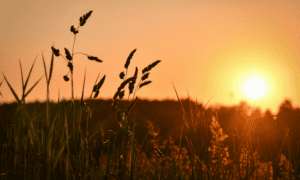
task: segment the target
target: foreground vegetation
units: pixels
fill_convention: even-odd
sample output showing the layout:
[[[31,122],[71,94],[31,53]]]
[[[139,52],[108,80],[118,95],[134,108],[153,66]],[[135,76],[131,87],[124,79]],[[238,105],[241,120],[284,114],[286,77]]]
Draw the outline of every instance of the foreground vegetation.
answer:
[[[7,123],[3,125],[8,139],[2,146],[1,163],[1,179],[97,179],[233,179],[295,179],[299,178],[297,163],[292,167],[290,163],[293,158],[297,160],[298,156],[290,155],[288,160],[282,155],[281,150],[275,153],[270,152],[267,158],[261,158],[258,154],[259,147],[252,147],[253,141],[250,132],[250,124],[246,124],[244,132],[236,131],[232,132],[233,140],[229,148],[224,142],[228,135],[224,134],[218,119],[218,114],[209,112],[205,106],[190,113],[195,115],[191,116],[186,112],[174,86],[174,90],[181,106],[182,121],[176,125],[179,129],[179,141],[175,141],[173,137],[169,137],[161,143],[159,135],[163,133],[157,133],[150,121],[145,137],[138,137],[136,126],[142,123],[137,121],[137,116],[132,116],[131,112],[138,100],[135,94],[141,88],[151,83],[148,79],[151,69],[161,62],[156,61],[143,69],[140,82],[136,82],[138,75],[138,68],[136,67],[133,77],[127,78],[129,66],[136,49],[131,52],[124,65],[126,71],[120,72],[119,77],[123,81],[113,96],[110,114],[101,121],[96,126],[92,126],[92,119],[95,106],[91,104],[99,96],[101,88],[105,81],[105,75],[98,81],[99,74],[87,102],[83,98],[85,87],[85,75],[80,102],[74,100],[73,77],[73,62],[75,54],[85,54],[89,60],[96,61],[90,63],[100,63],[104,61],[93,56],[83,53],[73,53],[74,45],[71,52],[65,47],[65,57],[61,55],[59,50],[52,46],[52,53],[49,78],[43,56],[43,60],[47,86],[47,93],[46,110],[39,112],[28,109],[25,100],[28,95],[38,83],[42,77],[26,92],[25,91],[34,63],[31,68],[25,83],[24,84],[21,62],[20,63],[23,93],[20,99],[3,73],[4,79],[17,101],[17,106],[13,117],[8,116]],[[70,70],[63,78],[67,82],[71,79],[71,100],[59,101],[55,104],[49,102],[49,90],[53,69],[54,56],[64,58]],[[80,18],[80,24],[76,29],[73,25],[70,30],[74,35],[74,43],[80,27],[84,25],[92,13],[92,10]],[[115,130],[103,128],[109,120],[119,125]],[[103,133],[102,140],[95,138],[99,131]],[[154,147],[146,151],[145,144],[149,143]],[[124,103],[125,91],[129,100]],[[129,101],[130,94],[133,100]]]

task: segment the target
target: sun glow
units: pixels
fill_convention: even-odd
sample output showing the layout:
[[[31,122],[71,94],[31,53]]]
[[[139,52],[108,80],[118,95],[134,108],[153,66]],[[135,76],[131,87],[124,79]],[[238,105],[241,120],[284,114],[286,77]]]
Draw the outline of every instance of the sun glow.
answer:
[[[243,90],[246,96],[252,99],[256,99],[260,98],[266,94],[267,86],[265,82],[262,78],[255,76],[254,76],[245,80],[243,84]]]

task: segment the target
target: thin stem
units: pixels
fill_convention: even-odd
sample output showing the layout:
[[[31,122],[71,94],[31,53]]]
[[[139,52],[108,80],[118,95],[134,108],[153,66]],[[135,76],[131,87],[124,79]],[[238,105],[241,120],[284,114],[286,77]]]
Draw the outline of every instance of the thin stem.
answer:
[[[74,49],[76,38],[76,34],[74,34],[74,40],[72,50],[72,58],[74,54],[73,55]]]

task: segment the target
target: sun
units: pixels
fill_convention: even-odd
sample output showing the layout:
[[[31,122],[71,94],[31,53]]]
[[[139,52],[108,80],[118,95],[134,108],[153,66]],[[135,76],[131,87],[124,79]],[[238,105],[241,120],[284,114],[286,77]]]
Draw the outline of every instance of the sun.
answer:
[[[246,96],[252,99],[256,99],[260,98],[265,95],[267,88],[267,86],[265,82],[262,78],[256,76],[252,76],[244,81],[243,86],[243,90]]]

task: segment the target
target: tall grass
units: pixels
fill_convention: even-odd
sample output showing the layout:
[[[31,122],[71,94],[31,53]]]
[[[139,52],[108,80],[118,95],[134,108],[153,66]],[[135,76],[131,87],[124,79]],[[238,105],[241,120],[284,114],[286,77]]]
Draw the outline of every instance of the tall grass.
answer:
[[[136,49],[131,52],[125,64],[126,76],[124,79],[124,72],[121,72],[120,77],[123,81],[117,90],[114,96],[113,111],[105,120],[98,125],[95,131],[89,133],[89,124],[92,117],[93,110],[89,108],[93,94],[95,99],[99,95],[100,89],[105,80],[105,76],[97,83],[93,87],[88,104],[83,101],[83,97],[85,86],[85,74],[83,84],[81,100],[80,104],[74,103],[73,68],[74,54],[81,54],[86,55],[89,60],[100,62],[104,62],[94,56],[79,52],[75,53],[73,52],[78,31],[80,27],[84,25],[92,13],[91,11],[79,18],[80,22],[76,29],[73,25],[70,30],[74,35],[74,40],[73,47],[71,52],[65,47],[65,56],[61,55],[59,50],[51,46],[52,53],[49,78],[47,74],[44,57],[42,55],[47,85],[47,100],[46,117],[44,113],[32,114],[26,109],[26,104],[25,99],[28,95],[39,82],[43,76],[26,92],[25,92],[34,64],[32,66],[28,76],[24,85],[22,66],[20,61],[21,76],[22,80],[22,98],[20,99],[3,73],[4,80],[6,81],[18,104],[18,109],[15,119],[10,119],[11,123],[7,129],[7,135],[13,134],[5,145],[6,151],[4,155],[5,172],[0,175],[6,179],[14,176],[27,179],[47,177],[47,179],[59,178],[56,176],[61,168],[60,174],[67,179],[95,179],[96,163],[92,153],[92,140],[104,123],[110,119],[116,113],[121,127],[120,133],[124,138],[119,150],[114,149],[110,149],[109,154],[112,153],[107,159],[107,165],[106,170],[102,169],[98,174],[98,176],[104,175],[105,179],[109,178],[110,170],[112,163],[112,159],[118,154],[119,160],[118,173],[114,175],[118,178],[123,177],[124,179],[128,177],[132,178],[134,174],[135,164],[133,161],[135,153],[134,145],[135,123],[134,119],[129,119],[129,112],[136,102],[137,98],[132,101],[126,109],[117,108],[118,101],[122,99],[125,93],[125,87],[128,83],[129,95],[133,94],[138,71],[137,66],[134,76],[127,79],[127,71],[131,60]],[[65,81],[69,81],[68,73],[71,73],[71,101],[65,102],[59,113],[52,115],[49,100],[49,90],[53,69],[53,64],[54,56],[64,58],[70,71],[63,77]],[[146,80],[149,74],[144,75],[144,73],[148,72],[160,62],[160,60],[151,64],[143,69],[143,76],[139,85],[135,87],[135,91],[152,82]],[[85,128],[81,128],[81,119],[83,112],[86,114]],[[128,158],[126,148],[128,143],[131,143],[131,154]],[[130,156],[132,162],[128,173],[128,167],[124,164]],[[104,142],[110,146],[110,141]],[[129,135],[129,132],[133,131],[133,135]],[[13,161],[11,159],[6,159],[13,156]],[[58,105],[60,106],[60,102],[58,98]],[[115,131],[110,134],[115,135]]]
[[[138,72],[137,66],[132,77],[127,78],[129,66],[136,49],[130,53],[124,65],[125,71],[120,72],[119,76],[122,82],[113,96],[112,111],[104,120],[98,123],[94,130],[90,131],[91,123],[94,107],[90,109],[92,100],[98,97],[101,88],[105,81],[105,74],[98,82],[99,73],[90,94],[88,104],[83,99],[85,87],[85,71],[81,98],[79,102],[74,100],[73,71],[74,54],[82,54],[94,63],[102,63],[103,61],[94,56],[79,52],[73,53],[79,28],[83,26],[91,15],[91,11],[81,17],[77,27],[71,26],[70,30],[74,35],[74,41],[71,53],[66,47],[64,56],[52,45],[52,52],[49,77],[47,73],[44,56],[42,56],[47,86],[46,108],[44,112],[33,112],[26,108],[26,103],[25,99],[28,95],[39,82],[43,76],[26,92],[26,88],[34,65],[34,62],[24,84],[22,66],[20,61],[22,85],[22,98],[20,99],[3,73],[4,79],[18,103],[18,107],[14,118],[9,119],[10,123],[5,129],[9,140],[3,146],[1,160],[1,179],[105,179],[222,179],[275,179],[279,178],[294,179],[299,176],[294,173],[289,163],[292,156],[288,160],[281,154],[281,150],[274,154],[270,152],[271,162],[264,160],[260,162],[257,154],[259,147],[254,149],[251,144],[251,136],[248,130],[243,135],[232,131],[233,144],[230,144],[233,148],[231,152],[224,141],[229,136],[224,134],[218,120],[218,114],[210,114],[205,108],[193,110],[190,106],[191,117],[187,115],[174,85],[173,85],[178,101],[182,108],[182,121],[180,125],[179,143],[175,144],[174,138],[170,137],[164,142],[159,142],[159,135],[154,129],[150,122],[148,131],[141,144],[136,142],[136,117],[131,117],[130,112],[138,100],[135,95],[139,89],[153,82],[147,80],[151,69],[162,61],[158,60],[143,69],[140,81],[136,83]],[[71,77],[71,101],[60,101],[56,104],[50,104],[50,95],[49,90],[54,64],[54,57],[60,57],[64,58],[70,71],[63,78],[67,83]],[[105,131],[105,138],[103,142],[97,142],[95,136],[107,121],[116,117],[119,127],[118,131],[109,130]],[[126,90],[128,94],[128,101],[131,94],[133,99],[126,108],[118,108],[118,102],[123,100]],[[155,147],[146,152],[144,149],[147,141]],[[104,144],[99,152],[95,152],[97,143]],[[57,105],[59,111],[51,111]],[[148,138],[149,133],[154,139]],[[286,136],[288,141],[288,129]]]

